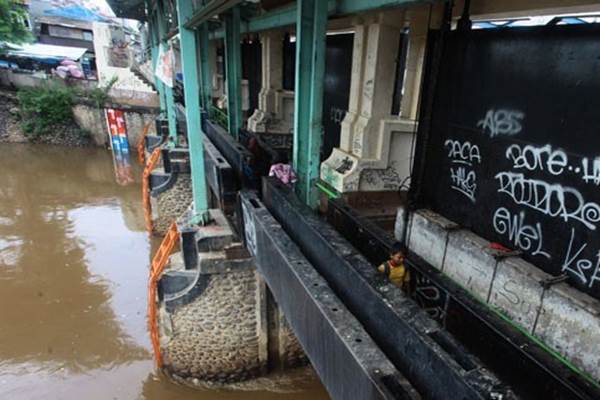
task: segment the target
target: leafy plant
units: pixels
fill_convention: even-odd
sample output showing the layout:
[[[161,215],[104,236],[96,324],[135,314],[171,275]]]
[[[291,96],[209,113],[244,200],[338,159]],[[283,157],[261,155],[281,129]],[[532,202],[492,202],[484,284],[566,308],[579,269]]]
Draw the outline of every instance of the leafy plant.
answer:
[[[92,101],[97,109],[103,108],[105,104],[110,98],[109,93],[110,89],[114,86],[118,79],[117,77],[113,77],[105,86],[95,88],[82,93],[81,94],[82,97],[85,97]]]
[[[0,42],[6,42],[16,44],[32,41],[32,35],[26,23],[28,17],[26,8],[15,0],[0,0]]]
[[[18,96],[20,107],[21,124],[26,134],[34,137],[50,133],[54,127],[60,124],[69,123],[73,122],[73,117],[72,108],[76,98],[75,92],[72,88],[55,85],[46,85],[41,87],[24,89],[19,91]]]
[[[40,87],[21,89],[18,94],[21,124],[24,131],[31,139],[44,135],[60,132],[57,128],[66,124],[76,124],[73,114],[73,106],[81,99],[91,101],[99,109],[103,108],[105,104],[110,98],[108,93],[117,80],[116,76],[104,86],[88,90],[84,90],[74,87],[52,84],[48,84]],[[81,136],[90,135],[83,130],[78,129]]]

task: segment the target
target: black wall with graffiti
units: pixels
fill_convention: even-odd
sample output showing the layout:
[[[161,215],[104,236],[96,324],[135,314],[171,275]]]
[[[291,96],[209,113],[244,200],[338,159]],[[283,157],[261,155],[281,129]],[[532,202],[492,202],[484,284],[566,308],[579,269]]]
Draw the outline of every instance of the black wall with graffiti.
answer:
[[[562,26],[484,30],[461,33],[453,31],[448,34],[438,77],[429,136],[419,131],[420,154],[425,154],[422,204],[486,238],[523,253],[523,257],[552,275],[567,274],[569,284],[600,299],[600,27],[590,26]]]

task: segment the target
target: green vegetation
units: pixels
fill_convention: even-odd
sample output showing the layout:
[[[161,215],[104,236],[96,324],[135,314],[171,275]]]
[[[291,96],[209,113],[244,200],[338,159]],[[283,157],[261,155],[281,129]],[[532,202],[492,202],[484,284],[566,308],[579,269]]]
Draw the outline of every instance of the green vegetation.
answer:
[[[106,103],[111,99],[108,93],[117,81],[118,79],[117,77],[113,77],[104,87],[98,87],[90,90],[86,92],[80,94],[81,97],[86,97],[93,102],[97,109],[103,108]]]
[[[75,102],[75,93],[71,88],[47,85],[39,88],[30,88],[19,91],[18,96],[20,108],[21,125],[25,133],[32,137],[48,134],[58,125],[66,123],[71,123],[73,120],[72,107]]]
[[[0,0],[0,42],[6,42],[16,44],[32,41],[32,35],[27,25],[27,12],[26,8],[15,0]],[[2,51],[0,47],[0,52]]]
[[[99,109],[104,107],[104,105],[109,99],[108,91],[116,83],[116,77],[105,86],[87,90],[55,84],[50,84],[36,88],[21,89],[18,94],[20,119],[23,130],[31,139],[40,136],[62,131],[56,128],[65,124],[75,124],[72,108],[81,100],[81,102],[90,101]],[[80,130],[82,136],[86,135],[86,131]]]

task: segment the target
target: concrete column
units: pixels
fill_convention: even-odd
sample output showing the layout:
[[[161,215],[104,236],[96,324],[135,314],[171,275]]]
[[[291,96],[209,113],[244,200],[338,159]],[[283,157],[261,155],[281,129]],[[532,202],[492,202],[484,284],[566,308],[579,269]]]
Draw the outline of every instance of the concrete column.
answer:
[[[358,22],[355,26],[352,72],[349,107],[342,125],[340,147],[335,149],[329,159],[321,165],[321,178],[340,192],[398,190],[409,173],[410,155],[405,153],[411,148],[408,134],[413,132],[414,123],[391,115],[398,47],[401,31],[404,26],[404,13],[401,9],[378,14]]]
[[[420,86],[422,77],[427,39],[429,12],[429,6],[423,6],[410,9],[407,16],[409,23],[409,39],[404,88],[404,93],[401,105],[401,117],[414,120],[418,117],[417,116]]]
[[[274,149],[289,150],[292,146],[292,137],[294,117],[294,91],[283,90],[283,48],[284,32],[272,30],[261,34],[262,87],[259,96],[259,106],[248,120],[248,130],[257,133],[263,141]]]
[[[401,29],[401,25],[388,25],[383,15],[377,21],[361,28],[366,31],[366,36],[358,39],[364,48],[361,52],[363,56],[360,67],[361,78],[355,85],[355,92],[350,94],[356,94],[358,115],[350,117],[354,123],[342,125],[342,136],[352,136],[352,142],[351,153],[360,158],[372,158],[376,157],[377,135],[380,120],[390,116],[394,87],[393,83],[396,67],[396,56]]]
[[[283,50],[283,31],[268,31],[260,34],[261,47],[262,81],[262,87],[258,97],[259,104],[253,115],[248,120],[248,129],[254,132],[264,132],[268,131],[268,125],[270,121],[277,116],[277,111],[276,92],[282,90],[283,60],[282,52]]]

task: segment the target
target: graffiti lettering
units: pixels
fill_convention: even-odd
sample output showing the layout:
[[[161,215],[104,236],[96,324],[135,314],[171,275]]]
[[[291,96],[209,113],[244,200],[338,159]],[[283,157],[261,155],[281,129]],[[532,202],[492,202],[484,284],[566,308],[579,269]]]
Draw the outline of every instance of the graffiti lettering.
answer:
[[[522,126],[521,122],[525,115],[522,111],[513,110],[497,109],[499,110],[489,109],[484,118],[477,122],[477,126],[482,128],[485,133],[489,134],[491,138],[502,135],[515,135],[522,131]]]
[[[445,317],[444,305],[446,300],[445,296],[438,287],[433,284],[430,280],[421,275],[417,275],[415,291],[415,299],[420,306],[434,319],[442,322]]]
[[[553,150],[549,144],[542,147],[537,147],[530,145],[522,147],[518,144],[513,144],[506,149],[506,157],[513,162],[516,169],[524,168],[531,171],[538,169],[542,171],[547,171],[553,175],[558,175],[562,174],[568,163],[568,158],[565,152],[561,150]]]
[[[449,148],[448,156],[453,163],[459,163],[468,165],[472,165],[474,162],[481,163],[481,159],[479,147],[467,141],[463,143],[457,140],[448,139],[445,143],[445,147]]]
[[[562,271],[573,274],[580,279],[582,283],[587,285],[591,288],[596,281],[600,281],[600,250],[596,255],[597,260],[594,266],[593,260],[585,259],[578,259],[578,258],[588,245],[587,243],[582,244],[576,251],[573,249],[573,245],[575,234],[575,229],[571,228],[571,236],[569,244],[562,267]],[[593,269],[594,271],[589,279],[586,272]]]
[[[505,235],[507,234],[509,239],[515,246],[524,251],[529,252],[533,255],[540,255],[550,259],[551,257],[549,254],[541,250],[543,245],[543,238],[541,224],[529,225],[525,224],[525,212],[522,211],[518,214],[512,215],[508,209],[502,207],[496,210],[493,219],[493,227],[498,234]]]
[[[596,185],[600,185],[600,157],[596,157],[593,161],[593,163],[587,158],[583,158],[582,163],[582,168],[583,172],[582,179],[587,183],[592,183]]]
[[[476,202],[475,193],[477,187],[476,180],[476,175],[474,171],[466,171],[464,167],[459,167],[450,169],[451,179],[451,188],[463,194],[468,198],[474,203]]]
[[[539,180],[525,178],[523,174],[508,172],[500,172],[494,176],[499,182],[500,186],[497,192],[509,195],[516,204],[523,205],[540,212],[545,215],[562,218],[566,223],[570,220],[576,220],[582,223],[588,228],[592,230],[596,229],[596,223],[600,221],[600,206],[593,202],[585,202],[582,195],[577,189],[570,187],[565,187],[559,184],[552,184]]]
[[[527,302],[519,296],[521,287],[519,283],[509,279],[510,280],[505,281],[498,291],[498,295],[499,295],[506,299],[512,306],[510,312],[515,313],[515,308],[519,308],[519,314],[527,314],[531,312],[532,308],[532,304]]]

